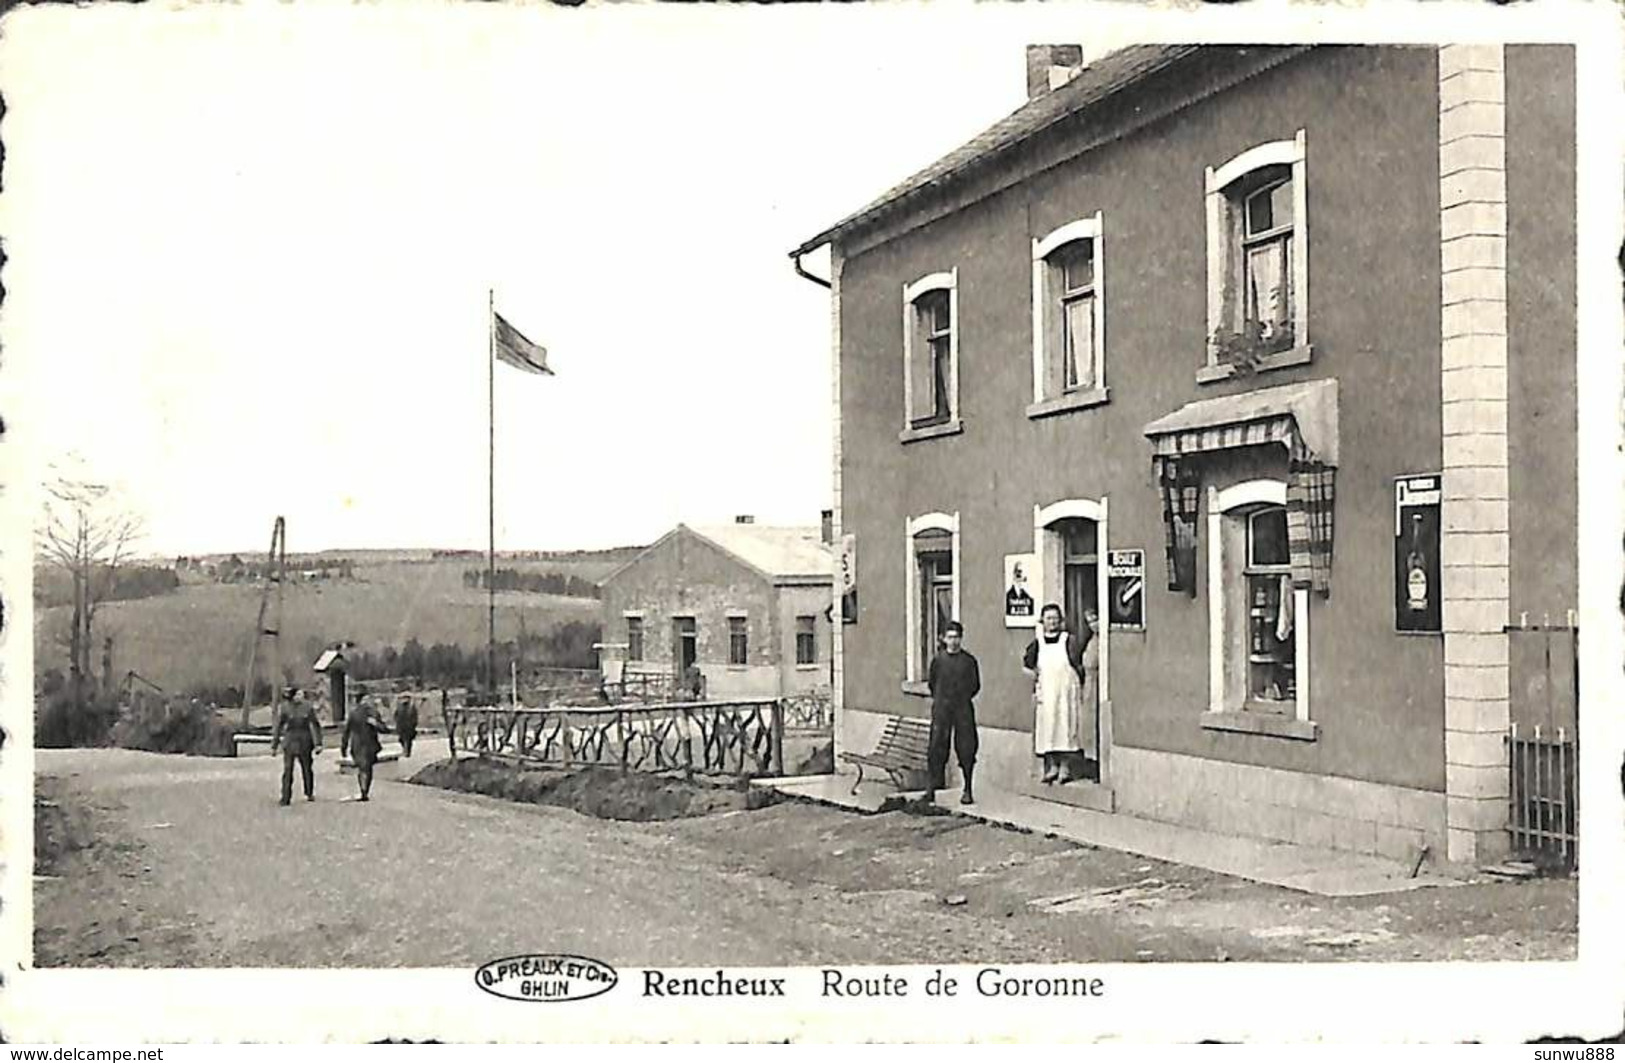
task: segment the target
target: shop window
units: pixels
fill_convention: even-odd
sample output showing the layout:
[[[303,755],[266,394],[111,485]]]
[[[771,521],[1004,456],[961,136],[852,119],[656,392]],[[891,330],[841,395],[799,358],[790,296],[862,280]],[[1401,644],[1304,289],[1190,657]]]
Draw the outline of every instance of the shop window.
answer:
[[[958,404],[958,337],[956,272],[932,274],[904,288],[904,333],[906,426],[903,435],[905,441],[957,430]]]
[[[1028,416],[1042,416],[1105,401],[1104,297],[1104,262],[1101,214],[1072,222],[1033,242],[1033,338],[1034,399]]]
[[[743,666],[748,664],[748,619],[743,616],[729,616],[728,621],[729,643],[729,665],[734,666]]]
[[[1207,174],[1208,218],[1208,352],[1202,379],[1220,379],[1239,370],[1261,370],[1308,361],[1307,264],[1308,244],[1305,135],[1300,131],[1296,139],[1259,145]]]
[[[1292,712],[1296,691],[1295,673],[1294,600],[1287,540],[1286,510],[1281,506],[1265,506],[1244,514],[1246,551],[1242,590],[1247,642],[1247,666],[1246,708],[1272,712]]]
[[[1223,488],[1209,488],[1210,705],[1204,726],[1312,740],[1317,728],[1309,719],[1309,642],[1310,598],[1308,589],[1293,584],[1284,480],[1249,480]]]
[[[631,661],[642,661],[644,657],[644,622],[642,617],[636,616],[627,616],[626,623],[627,658]]]
[[[817,664],[816,616],[797,616],[796,621],[796,663],[803,666]]]

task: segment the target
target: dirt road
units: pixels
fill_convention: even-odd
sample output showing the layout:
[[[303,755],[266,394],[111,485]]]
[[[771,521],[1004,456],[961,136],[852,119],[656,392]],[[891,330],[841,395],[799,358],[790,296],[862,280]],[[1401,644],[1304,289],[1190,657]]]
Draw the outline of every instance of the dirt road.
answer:
[[[211,760],[113,750],[41,751],[41,790],[75,833],[96,843],[65,855],[35,887],[37,964],[106,966],[468,966],[524,952],[570,952],[631,966],[1143,960],[1529,959],[1573,957],[1577,893],[1573,880],[1478,884],[1336,901],[948,817],[860,816],[800,803],[664,823],[616,822],[381,780],[368,804],[347,801],[354,783],[335,774],[331,751],[318,761],[318,801],[276,804],[278,762],[270,759]]]

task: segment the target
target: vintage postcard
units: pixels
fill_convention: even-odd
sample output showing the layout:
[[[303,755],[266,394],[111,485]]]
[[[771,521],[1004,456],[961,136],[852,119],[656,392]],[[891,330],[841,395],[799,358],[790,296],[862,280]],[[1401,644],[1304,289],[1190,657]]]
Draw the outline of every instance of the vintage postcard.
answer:
[[[1516,1041],[1619,1033],[1625,766],[1622,465],[1625,38],[1617,5],[749,5],[295,4],[16,5],[0,21],[4,598],[0,1037],[23,1044],[651,1041]]]

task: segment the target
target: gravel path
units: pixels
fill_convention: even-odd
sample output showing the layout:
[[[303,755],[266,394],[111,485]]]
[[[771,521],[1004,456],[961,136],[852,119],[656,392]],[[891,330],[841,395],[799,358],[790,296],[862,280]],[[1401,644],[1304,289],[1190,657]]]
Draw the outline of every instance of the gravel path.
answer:
[[[335,772],[332,752],[318,759],[317,802],[277,806],[278,759],[209,760],[111,750],[40,751],[41,792],[87,809],[100,844],[64,858],[59,877],[36,881],[37,963],[128,966],[473,966],[493,958],[528,952],[579,952],[621,966],[967,962],[1081,962],[1095,960],[1565,958],[1574,952],[1575,890],[1573,881],[1464,886],[1336,902],[1131,856],[998,829],[953,817],[861,816],[799,803],[666,823],[627,823],[380,780],[367,804],[347,800],[355,784]]]

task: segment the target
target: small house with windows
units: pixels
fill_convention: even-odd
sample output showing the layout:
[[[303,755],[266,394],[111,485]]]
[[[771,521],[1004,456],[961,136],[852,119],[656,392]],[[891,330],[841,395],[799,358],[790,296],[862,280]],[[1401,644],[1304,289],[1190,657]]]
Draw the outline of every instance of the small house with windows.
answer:
[[[1520,722],[1575,723],[1572,675],[1549,666],[1571,652],[1577,591],[1575,63],[1569,46],[1154,46],[1127,47],[1085,63],[1076,45],[1028,49],[1028,98],[1007,118],[798,247],[793,259],[828,248],[834,304],[836,533],[850,548],[863,610],[834,633],[837,746],[866,752],[891,715],[928,716],[927,666],[948,620],[959,619],[982,669],[980,785],[1220,831],[1407,858],[1498,859],[1509,847],[1509,734]],[[1011,603],[1021,597],[1061,605],[1073,630],[1098,615],[1099,762],[1077,783],[1040,784],[1031,683],[1020,666],[1038,611]],[[1519,634],[1540,627],[1549,653]]]
[[[768,526],[740,516],[733,524],[691,527],[681,524],[602,580],[603,631],[606,642],[617,643],[617,669],[624,675],[655,673],[681,678],[698,668],[706,698],[788,695],[829,689],[831,678],[831,613],[835,559],[829,538],[830,516],[821,526]]]

